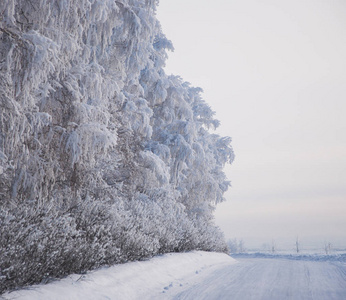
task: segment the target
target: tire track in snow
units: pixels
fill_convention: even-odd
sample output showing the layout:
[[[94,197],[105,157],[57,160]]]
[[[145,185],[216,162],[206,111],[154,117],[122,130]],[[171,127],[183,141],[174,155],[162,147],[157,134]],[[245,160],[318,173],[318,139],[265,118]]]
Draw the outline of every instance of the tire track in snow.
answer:
[[[172,298],[176,300],[206,299],[211,300],[246,300],[255,300],[259,299],[264,300],[283,300],[290,299],[298,300],[302,299],[307,300],[342,300],[346,299],[346,265],[341,262],[286,260],[288,259],[240,258],[238,264],[221,268],[216,270],[197,284],[182,292]]]

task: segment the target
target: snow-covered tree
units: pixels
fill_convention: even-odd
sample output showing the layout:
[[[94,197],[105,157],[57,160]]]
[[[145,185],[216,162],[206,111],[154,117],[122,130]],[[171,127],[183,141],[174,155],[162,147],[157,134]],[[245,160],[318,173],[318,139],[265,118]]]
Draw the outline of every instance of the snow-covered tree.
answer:
[[[233,160],[231,139],[209,132],[219,125],[211,108],[201,97],[201,89],[192,87],[177,76],[167,76],[163,70],[168,50],[173,50],[172,44],[163,34],[155,13],[158,0],[1,0],[0,5],[0,262],[0,291],[39,281],[52,276],[58,277],[108,264],[138,259],[169,251],[184,251],[194,249],[213,251],[227,251],[221,231],[213,224],[213,212],[216,204],[222,201],[229,184],[222,170],[223,166]]]

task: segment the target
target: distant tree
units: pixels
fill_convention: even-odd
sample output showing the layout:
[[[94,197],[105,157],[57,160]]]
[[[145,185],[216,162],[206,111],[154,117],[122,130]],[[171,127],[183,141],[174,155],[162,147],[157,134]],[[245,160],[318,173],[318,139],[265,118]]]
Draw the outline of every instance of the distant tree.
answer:
[[[228,240],[228,246],[230,250],[230,253],[238,253],[238,242],[236,238]]]
[[[274,238],[272,241],[271,248],[271,252],[274,253],[276,252],[276,246]]]
[[[246,252],[246,250],[245,245],[243,240],[241,238],[238,242],[237,238],[233,238],[235,239],[229,239],[227,243],[231,253],[242,253]]]
[[[332,248],[332,244],[329,242],[325,242],[324,245],[324,250],[326,255],[327,253],[327,255],[331,253]]]
[[[245,245],[243,240],[241,239],[239,242],[239,247],[238,245],[239,249],[239,253],[243,253],[247,251],[246,250]]]
[[[296,237],[295,248],[297,253],[301,252],[300,251],[300,243],[298,237],[299,236]]]

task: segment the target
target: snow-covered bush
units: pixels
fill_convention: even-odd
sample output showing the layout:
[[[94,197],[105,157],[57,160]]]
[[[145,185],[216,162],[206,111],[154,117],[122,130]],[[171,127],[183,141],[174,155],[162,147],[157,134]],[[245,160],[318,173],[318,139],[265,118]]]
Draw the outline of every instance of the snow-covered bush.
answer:
[[[1,290],[32,283],[39,282],[44,278],[51,276],[57,277],[68,274],[68,272],[78,270],[73,264],[78,263],[77,258],[79,256],[80,246],[85,245],[85,241],[81,241],[73,219],[67,215],[62,214],[49,204],[39,207],[33,207],[32,203],[27,203],[13,209],[3,209],[0,214],[0,220],[1,224],[0,231],[1,254],[0,271],[0,291]]]
[[[105,265],[150,257],[159,253],[197,249],[212,251],[228,251],[222,235],[213,222],[213,213],[216,204],[222,201],[229,184],[222,170],[224,164],[232,162],[233,155],[229,139],[209,132],[219,125],[210,107],[201,97],[201,89],[192,87],[177,76],[167,76],[163,69],[168,50],[173,50],[172,44],[164,35],[155,14],[158,1],[146,0],[1,0],[0,5],[0,286],[0,291]]]

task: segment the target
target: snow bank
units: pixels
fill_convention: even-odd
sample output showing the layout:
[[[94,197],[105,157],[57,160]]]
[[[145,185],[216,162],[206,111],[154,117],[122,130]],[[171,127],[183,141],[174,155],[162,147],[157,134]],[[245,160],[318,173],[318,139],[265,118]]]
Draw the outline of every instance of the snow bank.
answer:
[[[92,271],[84,275],[71,275],[64,279],[44,285],[36,285],[29,288],[2,295],[6,299],[47,300],[90,299],[120,299],[124,300],[131,299],[169,299],[169,295],[171,291],[179,289],[182,291],[188,288],[203,277],[207,276],[211,272],[216,269],[238,262],[226,254],[211,252],[196,251],[187,253],[172,253],[155,257],[147,261],[133,262]]]

